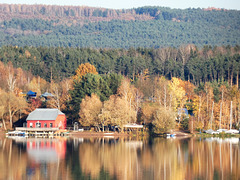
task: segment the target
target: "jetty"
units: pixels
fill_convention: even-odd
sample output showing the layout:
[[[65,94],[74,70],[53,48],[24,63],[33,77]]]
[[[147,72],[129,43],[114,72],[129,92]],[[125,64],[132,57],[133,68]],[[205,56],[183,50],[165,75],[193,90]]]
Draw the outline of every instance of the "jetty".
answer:
[[[14,136],[31,137],[45,137],[62,136],[66,136],[68,134],[67,130],[61,130],[58,128],[32,128],[20,127],[16,127],[15,131],[12,131],[5,134],[8,136]]]

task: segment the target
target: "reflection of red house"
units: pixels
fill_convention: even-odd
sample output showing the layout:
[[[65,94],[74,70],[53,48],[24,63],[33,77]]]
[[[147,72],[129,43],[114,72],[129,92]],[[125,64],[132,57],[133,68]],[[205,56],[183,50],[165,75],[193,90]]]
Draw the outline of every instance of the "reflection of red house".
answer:
[[[55,162],[59,159],[63,159],[65,157],[66,151],[66,140],[64,139],[38,139],[34,138],[36,139],[27,139],[27,150],[28,154],[33,161],[37,163],[42,162]]]
[[[61,110],[56,109],[38,108],[36,109],[28,115],[27,120],[27,127],[30,128],[53,128],[66,129],[66,118],[65,114],[60,111]]]

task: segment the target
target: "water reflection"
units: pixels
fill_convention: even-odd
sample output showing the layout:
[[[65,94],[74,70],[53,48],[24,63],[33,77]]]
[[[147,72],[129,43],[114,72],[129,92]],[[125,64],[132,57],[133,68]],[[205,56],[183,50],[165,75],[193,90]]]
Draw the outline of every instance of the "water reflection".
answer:
[[[197,139],[192,138],[186,139],[168,139],[156,138],[147,140],[114,138],[92,138],[46,139],[10,139],[2,138],[0,141],[0,169],[1,167],[0,179],[122,179],[202,179],[240,179],[240,145],[239,138],[229,138],[223,139],[219,138]]]
[[[30,159],[36,163],[51,163],[56,162],[60,159],[61,159],[65,158],[66,148],[66,139],[26,139],[22,142],[25,142],[27,145],[27,153]]]

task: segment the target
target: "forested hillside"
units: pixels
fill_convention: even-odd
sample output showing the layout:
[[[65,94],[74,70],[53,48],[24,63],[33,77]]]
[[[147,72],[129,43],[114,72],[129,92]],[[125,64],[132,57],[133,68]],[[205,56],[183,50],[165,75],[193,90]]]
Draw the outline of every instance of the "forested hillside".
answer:
[[[178,48],[169,47],[156,49],[152,48],[131,48],[126,50],[124,49],[93,49],[89,48],[37,47],[24,47],[4,46],[0,48],[0,61],[7,63],[11,61],[15,67],[20,67],[49,81],[51,77],[57,81],[73,76],[77,68],[80,64],[87,63],[94,65],[97,69],[99,74],[117,73],[129,77],[134,81],[136,79],[147,70],[149,76],[164,76],[169,79],[173,77],[178,77],[184,80],[188,80],[197,85],[201,82],[218,81],[227,81],[231,84],[238,84],[239,80],[240,64],[240,47],[238,46],[233,47],[227,46],[216,47],[206,46],[200,49],[193,45],[189,45],[187,46],[181,46]]]
[[[227,45],[233,46],[240,43],[240,12],[235,10],[213,9],[186,9],[184,10],[159,7],[145,7],[134,9],[115,10],[100,8],[65,6],[24,5],[8,5],[4,4],[0,6],[0,46],[6,45],[29,46],[81,47],[102,48],[119,48],[142,47],[151,47],[155,48],[164,47],[178,47],[183,44],[193,44],[202,47],[206,45],[216,46]]]

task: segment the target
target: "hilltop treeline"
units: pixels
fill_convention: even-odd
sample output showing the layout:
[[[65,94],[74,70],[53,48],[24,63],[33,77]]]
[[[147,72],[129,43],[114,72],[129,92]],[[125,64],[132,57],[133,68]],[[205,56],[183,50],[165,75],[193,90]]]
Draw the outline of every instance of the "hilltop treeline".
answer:
[[[103,48],[110,48],[151,47],[155,48],[171,46],[172,47],[178,47],[183,44],[194,44],[200,47],[207,45],[215,46],[240,44],[240,15],[239,11],[233,10],[224,10],[186,9],[184,10],[159,7],[144,7],[135,9],[121,10],[116,10],[96,8],[82,7],[31,5],[0,5],[0,46],[6,45],[31,46],[80,47]]]
[[[103,8],[98,8],[83,6],[68,6],[46,5],[31,5],[11,4],[0,4],[0,13],[1,15],[0,20],[8,20],[14,18],[36,18],[47,19],[52,20],[61,18],[63,24],[71,20],[75,20],[75,23],[78,23],[86,21],[92,22],[97,21],[103,21],[101,20],[108,21],[113,19],[136,20],[144,20],[151,19],[151,15],[136,12],[134,9],[128,9],[118,10]]]
[[[107,21],[115,19],[128,20],[148,20],[152,19],[161,20],[192,22],[200,20],[204,20],[220,22],[224,20],[230,16],[233,18],[237,18],[239,15],[238,11],[234,10],[219,9],[215,8],[201,9],[189,8],[184,10],[180,9],[173,9],[165,7],[152,6],[148,6],[130,9],[115,9],[99,8],[83,6],[68,6],[46,5],[41,5],[7,4],[0,4],[0,21],[9,20],[13,18],[30,19],[35,18],[52,20],[61,18],[64,21],[61,23],[68,22],[65,20],[75,20],[75,22],[84,22],[84,20],[89,22],[100,21]],[[226,15],[220,19],[214,19],[220,17],[220,15]]]
[[[11,61],[15,67],[20,67],[27,71],[30,71],[33,75],[37,75],[49,81],[51,77],[57,81],[73,76],[79,64],[88,63],[94,65],[97,69],[99,74],[106,74],[114,72],[121,74],[135,80],[147,69],[150,75],[155,75],[164,76],[169,79],[173,77],[178,77],[184,80],[188,80],[195,84],[199,84],[200,82],[217,81],[227,81],[231,84],[239,84],[240,60],[240,47],[238,46],[233,47],[227,46],[216,47],[206,46],[199,50],[194,44],[177,48],[158,48],[160,49],[146,48],[114,49],[97,49],[85,48],[39,47],[24,47],[4,46],[0,48],[0,61],[7,63]]]

